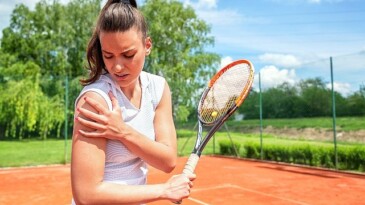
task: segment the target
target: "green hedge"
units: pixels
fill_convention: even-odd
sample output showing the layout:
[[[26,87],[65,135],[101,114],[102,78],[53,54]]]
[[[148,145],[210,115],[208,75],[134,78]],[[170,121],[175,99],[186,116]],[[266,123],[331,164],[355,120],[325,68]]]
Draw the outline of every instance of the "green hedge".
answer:
[[[320,167],[331,168],[335,168],[335,154],[333,145],[319,144],[301,143],[278,144],[274,143],[269,144],[265,143],[263,147],[263,159],[273,161],[306,165]],[[356,145],[339,145],[337,148],[338,169],[345,170],[365,171],[365,146]],[[240,157],[259,159],[261,159],[260,154],[260,143],[249,141],[244,143],[243,148],[240,153]],[[234,155],[231,143],[228,139],[227,141],[220,141],[220,150],[222,155]],[[238,142],[234,142],[239,149],[242,146]]]
[[[177,138],[185,138],[194,137],[196,136],[196,132],[189,130],[188,130],[181,129],[177,130]]]
[[[232,145],[232,141],[234,146],[238,154],[239,153],[240,153],[241,144],[240,143],[236,141],[226,140],[220,140],[219,143],[220,150],[220,154],[225,155],[236,155],[236,153],[233,146]]]

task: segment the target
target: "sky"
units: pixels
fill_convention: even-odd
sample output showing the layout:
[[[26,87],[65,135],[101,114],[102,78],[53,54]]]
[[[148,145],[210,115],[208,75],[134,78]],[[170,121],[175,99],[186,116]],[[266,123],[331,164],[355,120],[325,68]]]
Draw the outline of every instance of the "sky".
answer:
[[[334,83],[334,89],[345,96],[359,90],[360,85],[365,85],[365,0],[360,0],[180,0],[184,5],[193,7],[199,18],[207,22],[211,29],[210,35],[215,38],[215,46],[210,46],[206,49],[221,55],[221,66],[235,60],[244,59],[250,60],[255,68],[255,74],[254,88],[259,89],[259,79],[258,75],[260,72],[261,87],[264,89],[279,85],[285,82],[293,85],[304,79],[319,77],[331,88],[330,56],[332,59]],[[23,3],[32,9],[38,0],[0,0],[0,30],[8,26],[11,13],[17,3]],[[69,0],[60,0],[65,3]],[[144,1],[137,0],[138,4]]]

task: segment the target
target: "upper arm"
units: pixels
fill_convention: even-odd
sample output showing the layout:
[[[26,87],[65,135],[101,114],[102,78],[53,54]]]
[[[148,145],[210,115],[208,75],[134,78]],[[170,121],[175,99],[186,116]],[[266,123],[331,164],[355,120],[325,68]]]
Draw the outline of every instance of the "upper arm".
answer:
[[[156,108],[155,114],[154,125],[156,136],[156,141],[164,144],[172,148],[176,151],[176,132],[173,120],[172,107],[171,93],[168,85],[166,81],[165,82],[163,93],[160,101],[157,107]]]
[[[102,182],[103,178],[104,170],[105,156],[106,138],[87,138],[79,135],[78,130],[93,131],[81,125],[77,120],[75,120],[73,134],[72,152],[71,169],[72,188],[75,199],[83,194],[87,194],[91,189],[96,188],[97,184]],[[102,105],[107,107],[105,100],[98,94],[94,92],[86,92],[79,100],[76,105],[75,114],[75,118],[79,116],[78,108],[82,107],[91,111],[96,112],[93,108],[85,103],[84,97],[90,97],[98,101]]]

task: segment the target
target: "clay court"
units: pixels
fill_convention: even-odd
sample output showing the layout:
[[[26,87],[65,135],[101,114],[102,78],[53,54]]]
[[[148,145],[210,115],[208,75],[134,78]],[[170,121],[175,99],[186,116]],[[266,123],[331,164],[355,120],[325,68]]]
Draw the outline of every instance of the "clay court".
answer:
[[[182,202],[187,205],[199,205],[216,204],[220,205],[249,204],[265,204],[294,205],[319,204],[324,205],[347,204],[356,205],[365,204],[365,175],[359,174],[344,173],[320,169],[316,169],[272,163],[220,157],[202,156],[196,170],[197,176],[190,198]],[[70,174],[70,166],[56,165],[54,166],[23,168],[10,168],[0,169],[0,204],[38,204],[44,204],[61,205],[70,204],[71,197]],[[151,168],[149,175],[149,183],[156,183],[163,182],[170,176]],[[182,169],[187,157],[179,158],[178,166],[172,174],[179,173]],[[156,202],[151,204],[173,204],[167,202]]]

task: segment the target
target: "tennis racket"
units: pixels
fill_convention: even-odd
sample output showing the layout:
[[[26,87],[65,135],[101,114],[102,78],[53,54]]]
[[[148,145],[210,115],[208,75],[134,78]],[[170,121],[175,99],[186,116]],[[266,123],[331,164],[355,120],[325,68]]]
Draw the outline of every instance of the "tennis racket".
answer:
[[[183,173],[188,174],[193,173],[203,150],[210,139],[214,134],[223,124],[237,109],[244,101],[251,89],[254,77],[254,68],[250,61],[246,60],[237,60],[224,67],[215,74],[209,82],[203,93],[199,103],[197,112],[198,116],[198,129],[197,136],[194,148],[183,170]],[[211,127],[204,139],[202,138],[203,126]],[[179,201],[175,204],[181,204],[183,201]]]

